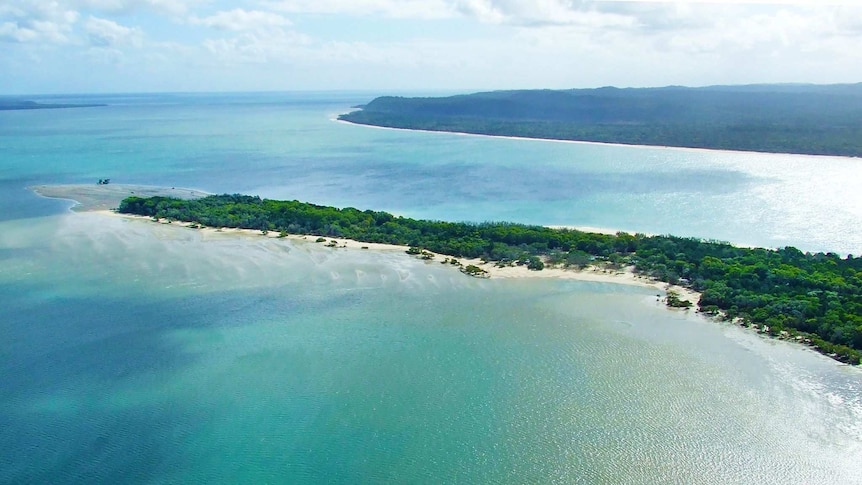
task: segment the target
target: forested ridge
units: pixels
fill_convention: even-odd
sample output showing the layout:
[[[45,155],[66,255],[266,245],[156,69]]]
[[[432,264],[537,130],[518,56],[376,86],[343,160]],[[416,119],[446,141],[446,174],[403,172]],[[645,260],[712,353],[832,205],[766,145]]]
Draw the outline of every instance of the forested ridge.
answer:
[[[539,271],[546,264],[580,268],[593,264],[616,267],[633,266],[635,271],[661,281],[689,287],[702,293],[699,305],[701,311],[743,321],[773,335],[806,341],[822,352],[842,361],[859,364],[862,357],[862,257],[842,256],[831,253],[804,253],[792,247],[779,249],[741,248],[722,242],[670,236],[651,236],[620,233],[610,235],[501,222],[475,223],[416,220],[378,211],[328,207],[295,201],[279,201],[244,195],[216,195],[194,200],[182,200],[164,197],[129,197],[120,203],[119,212],[218,227],[240,228],[287,233],[349,238],[357,241],[396,244],[425,249],[453,257],[480,258],[500,264],[522,264]]]
[[[535,138],[683,147],[828,155],[862,156],[862,84],[842,85],[773,85],[647,88],[497,91],[435,98],[378,97],[357,111],[339,116],[342,120],[375,126]]]

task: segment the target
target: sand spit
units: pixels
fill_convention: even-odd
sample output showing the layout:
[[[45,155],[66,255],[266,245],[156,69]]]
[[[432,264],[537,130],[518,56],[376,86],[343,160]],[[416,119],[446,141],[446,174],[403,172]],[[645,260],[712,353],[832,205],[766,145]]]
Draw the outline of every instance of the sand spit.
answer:
[[[212,194],[194,189],[121,184],[111,184],[102,185],[94,184],[40,185],[28,187],[42,197],[70,200],[77,203],[71,209],[77,211],[104,211],[116,208],[123,199],[130,196],[150,197],[155,196],[166,196],[184,199],[191,199],[203,197]]]
[[[193,189],[119,184],[97,185],[72,184],[68,185],[40,185],[29,188],[43,197],[72,200],[77,204],[71,209],[82,212],[94,212],[111,217],[119,217],[146,222],[172,225],[178,228],[201,231],[207,239],[235,235],[250,237],[261,237],[316,244],[334,249],[368,250],[405,253],[403,257],[419,257],[431,264],[446,263],[456,268],[473,265],[485,271],[487,276],[493,278],[550,278],[632,285],[653,288],[659,293],[670,291],[676,292],[681,299],[690,301],[695,306],[699,300],[700,294],[689,289],[652,280],[634,273],[633,268],[611,269],[598,266],[589,266],[581,270],[565,268],[546,267],[540,271],[529,270],[524,266],[499,266],[493,262],[485,262],[480,259],[453,258],[424,250],[424,256],[410,256],[406,255],[407,246],[377,243],[370,243],[335,237],[323,237],[311,235],[283,234],[276,231],[263,232],[259,230],[203,227],[193,223],[163,220],[155,221],[148,217],[117,213],[115,209],[124,198],[134,195],[143,197],[168,196],[186,199],[200,198],[211,194]],[[452,259],[456,259],[459,264],[447,263]]]
[[[284,234],[274,231],[264,231],[248,229],[203,227],[195,223],[161,220],[156,221],[149,217],[117,213],[111,210],[98,210],[99,214],[161,224],[169,224],[178,228],[200,231],[206,239],[236,235],[247,237],[282,239],[293,242],[316,244],[336,250],[342,249],[353,250],[368,250],[403,253],[405,257],[414,257],[425,260],[429,264],[447,264],[459,268],[473,265],[487,272],[489,278],[548,278],[631,285],[656,289],[658,295],[662,295],[668,291],[675,291],[681,300],[689,300],[695,307],[700,298],[700,294],[690,289],[653,280],[636,274],[631,267],[620,269],[610,269],[597,266],[589,266],[581,270],[565,268],[546,267],[539,271],[530,270],[523,266],[499,266],[493,262],[486,262],[479,259],[456,258],[428,251],[415,257],[407,254],[408,246],[363,242],[344,238],[312,235]],[[454,259],[458,264],[448,263]]]

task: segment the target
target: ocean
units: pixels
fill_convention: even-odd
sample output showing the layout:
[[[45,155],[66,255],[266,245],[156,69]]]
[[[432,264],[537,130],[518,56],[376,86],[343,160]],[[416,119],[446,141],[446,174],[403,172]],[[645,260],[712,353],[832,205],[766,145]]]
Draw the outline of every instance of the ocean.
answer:
[[[180,94],[36,97],[37,101],[107,103],[99,108],[0,112],[0,448],[0,483],[502,483],[715,484],[862,483],[862,373],[809,350],[685,312],[666,310],[650,288],[565,280],[477,280],[434,262],[424,262],[396,252],[325,248],[311,243],[202,232],[95,214],[69,212],[71,202],[41,198],[25,188],[33,184],[97,182],[184,187],[386,211],[417,218],[586,226],[716,239],[751,245],[856,254],[862,253],[862,170],[857,159],[549,142],[377,129],[335,122],[336,115],[373,98],[377,93],[319,93]]]

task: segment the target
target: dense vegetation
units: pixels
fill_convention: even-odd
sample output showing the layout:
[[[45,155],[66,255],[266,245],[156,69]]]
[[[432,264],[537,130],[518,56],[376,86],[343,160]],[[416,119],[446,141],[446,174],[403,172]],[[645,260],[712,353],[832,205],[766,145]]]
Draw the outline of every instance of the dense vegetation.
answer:
[[[220,195],[191,200],[157,197],[145,198],[131,197],[122,201],[118,211],[161,219],[186,221],[213,227],[234,227],[286,233],[344,237],[360,241],[406,245],[456,257],[481,258],[501,264],[522,264],[539,271],[545,264],[578,267],[596,264],[617,267],[633,265],[636,271],[661,281],[687,286],[702,293],[699,305],[701,311],[720,314],[754,325],[771,334],[810,341],[819,350],[843,361],[858,364],[862,355],[862,257],[804,253],[792,247],[777,250],[740,248],[726,243],[668,236],[650,236],[621,233],[608,235],[507,223],[460,223],[420,220],[394,216],[388,213],[350,208],[341,209],[293,201],[268,200],[244,195]]]
[[[666,88],[502,91],[438,98],[379,97],[355,112],[342,115],[340,119],[356,123],[390,127],[536,138],[754,151],[853,156],[862,156],[862,84],[850,85],[783,85],[719,86],[703,88],[670,87]]]

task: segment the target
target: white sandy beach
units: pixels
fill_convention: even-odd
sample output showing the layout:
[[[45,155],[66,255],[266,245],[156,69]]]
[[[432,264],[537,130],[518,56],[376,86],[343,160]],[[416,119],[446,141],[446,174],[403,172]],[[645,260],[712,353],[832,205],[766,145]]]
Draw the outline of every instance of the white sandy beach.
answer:
[[[155,224],[149,217],[117,213],[113,210],[123,198],[133,195],[148,197],[157,195],[187,198],[194,198],[206,196],[205,192],[192,189],[113,184],[109,185],[44,185],[30,188],[43,197],[71,200],[77,203],[74,209],[103,215],[107,217],[119,217]],[[509,266],[499,267],[492,262],[484,262],[479,259],[456,258],[463,267],[474,265],[484,270],[491,278],[550,278],[632,285],[653,288],[658,292],[675,291],[681,299],[689,301],[695,306],[699,300],[700,294],[689,289],[652,280],[635,274],[631,268],[612,270],[593,265],[581,270],[547,267],[540,271],[529,270],[524,266]],[[196,230],[201,232],[205,238],[216,238],[228,235],[239,235],[250,237],[282,238],[295,243],[310,243],[335,249],[366,250],[406,253],[408,246],[362,242],[343,238],[325,237],[326,242],[316,242],[319,236],[289,234],[282,237],[276,230],[263,234],[260,230],[208,227],[191,229],[192,223],[173,222],[170,224],[180,230]],[[614,234],[618,231],[610,229],[567,227],[583,231]],[[431,253],[433,257],[430,261],[441,263],[450,256]],[[453,272],[459,267],[451,264]],[[158,224],[168,224],[165,220]],[[404,257],[416,257],[405,254]]]
[[[75,203],[71,210],[83,211],[106,210],[116,208],[124,198],[132,196],[146,197],[161,196],[188,199],[200,198],[211,194],[197,189],[124,184],[115,183],[102,185],[94,184],[72,184],[38,185],[29,187],[30,190],[43,197],[67,200]]]
[[[582,270],[547,267],[540,271],[529,270],[524,266],[509,266],[499,267],[492,262],[485,262],[479,259],[455,258],[463,266],[474,265],[486,271],[490,278],[547,278],[631,285],[656,289],[658,295],[663,295],[668,291],[675,291],[682,300],[687,300],[696,306],[700,298],[700,293],[687,288],[656,281],[636,274],[629,268],[618,270],[607,269],[597,266],[589,266]],[[200,231],[207,238],[215,238],[233,235],[260,238],[283,239],[292,243],[307,244],[315,244],[335,250],[343,249],[352,250],[369,250],[401,253],[406,257],[417,257],[406,254],[408,246],[378,243],[371,243],[336,237],[324,237],[325,242],[315,242],[322,236],[290,234],[282,236],[276,231],[270,231],[265,234],[261,230],[205,227],[201,228],[191,228],[192,223],[174,221],[169,224],[179,229]],[[166,221],[155,222],[150,217],[122,214],[109,210],[91,211],[109,217],[120,217],[143,222],[167,225]],[[451,257],[428,251],[434,257],[428,261],[441,263]],[[452,270],[456,271],[457,267],[452,264]]]

